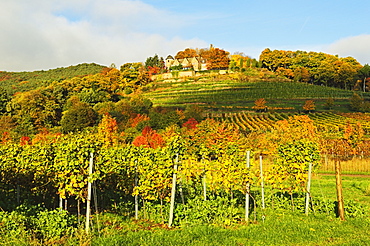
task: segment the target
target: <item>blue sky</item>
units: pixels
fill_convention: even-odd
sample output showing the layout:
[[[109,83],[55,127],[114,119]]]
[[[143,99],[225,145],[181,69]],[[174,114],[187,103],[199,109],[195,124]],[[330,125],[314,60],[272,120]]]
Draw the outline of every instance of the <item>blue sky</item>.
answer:
[[[276,1],[268,0],[263,1],[253,0],[206,1],[144,0],[31,0],[0,1],[0,71],[31,71],[93,62],[104,65],[115,63],[118,67],[127,62],[145,61],[147,57],[157,54],[164,57],[186,48],[205,48],[212,44],[231,53],[240,52],[257,59],[263,49],[303,50],[329,53],[343,57],[352,56],[362,64],[370,63],[370,23],[369,12],[370,2],[355,0],[350,1],[338,0],[315,1],[285,0]]]

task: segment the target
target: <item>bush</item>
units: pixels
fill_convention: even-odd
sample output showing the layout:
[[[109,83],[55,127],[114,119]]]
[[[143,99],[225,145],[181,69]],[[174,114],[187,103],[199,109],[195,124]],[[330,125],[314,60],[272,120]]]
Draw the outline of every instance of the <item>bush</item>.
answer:
[[[217,197],[214,199],[204,201],[202,197],[197,197],[188,201],[186,205],[178,204],[175,211],[175,224],[179,225],[188,224],[196,225],[201,224],[229,225],[238,221],[241,219],[242,215],[237,207],[236,203],[236,199],[229,199],[225,197]]]
[[[9,242],[13,242],[16,244],[24,244],[18,241],[21,240],[26,240],[35,236],[45,242],[55,241],[60,239],[69,234],[73,233],[77,225],[75,216],[70,215],[67,211],[57,209],[49,211],[39,206],[35,206],[21,205],[11,212],[0,212],[0,237],[5,238]]]
[[[48,240],[53,239],[57,239],[61,238],[66,235],[72,234],[76,227],[76,218],[68,213],[68,212],[64,210],[57,209],[49,211],[47,210],[39,212],[35,218],[33,219],[34,229],[36,233],[40,238]]]

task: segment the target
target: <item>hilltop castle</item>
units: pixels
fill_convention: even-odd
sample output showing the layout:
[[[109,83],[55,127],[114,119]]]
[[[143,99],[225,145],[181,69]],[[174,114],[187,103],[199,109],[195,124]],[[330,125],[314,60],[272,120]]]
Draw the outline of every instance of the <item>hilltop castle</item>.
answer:
[[[167,69],[171,69],[171,67],[178,67],[182,69],[183,70],[187,70],[202,71],[207,70],[207,68],[206,59],[205,59],[201,57],[196,57],[179,59],[175,59],[170,55],[166,57],[165,64],[165,65]]]

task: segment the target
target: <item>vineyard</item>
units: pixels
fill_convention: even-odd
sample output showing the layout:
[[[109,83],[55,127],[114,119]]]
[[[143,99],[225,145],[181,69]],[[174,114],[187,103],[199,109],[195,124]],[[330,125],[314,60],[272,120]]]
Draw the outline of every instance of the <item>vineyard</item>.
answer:
[[[289,113],[261,113],[240,112],[236,113],[210,113],[206,116],[223,122],[231,123],[240,130],[247,132],[264,131],[272,130],[277,121],[287,119],[295,114]],[[320,132],[343,133],[349,123],[353,127],[360,123],[366,135],[370,135],[370,121],[366,120],[369,115],[363,114],[344,114],[329,112],[324,112],[322,113],[312,113],[308,114],[309,118],[313,120],[315,125]]]
[[[163,107],[184,107],[184,105],[197,104],[212,111],[229,112],[252,110],[255,100],[259,98],[265,98],[271,110],[278,112],[296,112],[302,109],[305,100],[311,99],[317,101],[317,110],[327,110],[324,105],[327,98],[333,98],[335,101],[333,109],[342,112],[348,112],[348,108],[344,106],[353,93],[349,91],[340,89],[293,82],[277,82],[276,79],[251,79],[251,81],[242,81],[235,79],[224,77],[219,79],[215,78],[201,77],[199,78],[189,78],[170,81],[166,80],[153,82],[148,88],[148,92],[144,92],[144,95],[153,101],[154,105],[159,105]],[[366,93],[357,92],[365,98],[369,97]]]
[[[115,131],[108,131],[109,127],[100,127],[98,133],[88,132],[64,135],[52,134],[41,135],[34,139],[25,138],[19,143],[7,141],[0,145],[1,197],[0,207],[5,211],[0,212],[2,223],[0,232],[3,237],[12,238],[20,233],[39,238],[45,242],[59,238],[66,233],[77,233],[82,224],[89,207],[86,203],[92,201],[95,216],[93,221],[94,227],[87,226],[98,236],[102,229],[109,230],[110,221],[103,222],[98,219],[98,211],[108,211],[130,218],[150,220],[167,228],[203,224],[213,224],[229,226],[250,221],[262,223],[265,219],[265,214],[277,209],[284,211],[335,216],[334,200],[316,194],[311,202],[307,204],[306,193],[310,162],[316,172],[321,162],[320,157],[322,151],[316,142],[311,141],[317,137],[313,123],[307,116],[293,116],[281,121],[286,115],[282,114],[255,116],[249,126],[270,131],[273,137],[266,141],[257,138],[258,144],[253,143],[254,139],[244,138],[242,133],[233,126],[250,119],[247,113],[241,113],[233,119],[234,124],[208,119],[198,124],[182,128],[169,128],[161,136],[147,128],[143,128],[143,135],[134,140],[132,144],[120,143]],[[365,217],[369,207],[362,202],[351,201],[346,204],[346,217]],[[23,220],[25,213],[32,214],[33,223]],[[272,128],[273,122],[285,122],[279,127]],[[92,199],[89,195],[88,183],[93,186]],[[262,149],[266,152],[270,149],[270,156],[260,155]],[[103,122],[111,122],[112,118],[106,116]],[[245,203],[247,196],[251,200],[246,207]],[[53,220],[63,221],[62,226]],[[286,132],[294,133],[286,138]],[[89,174],[90,164],[94,167]]]
[[[9,245],[79,245],[99,245],[98,241],[107,238],[103,244],[112,245],[110,238],[117,236],[120,241],[112,241],[117,245],[148,245],[143,238],[149,238],[141,231],[164,231],[164,235],[174,235],[179,227],[184,232],[198,226],[217,226],[221,228],[257,228],[256,236],[268,226],[276,228],[275,222],[286,216],[291,220],[298,219],[291,230],[305,222],[311,226],[302,230],[302,236],[325,222],[328,227],[337,216],[335,181],[322,178],[318,173],[333,173],[335,164],[341,162],[344,173],[368,175],[370,168],[370,115],[365,113],[351,113],[348,100],[353,95],[350,91],[266,77],[262,72],[261,78],[251,77],[241,79],[232,74],[221,77],[215,75],[149,83],[137,88],[134,79],[126,92],[118,91],[120,70],[109,69],[95,76],[83,76],[69,80],[68,90],[59,86],[46,88],[51,100],[31,102],[36,106],[25,107],[14,103],[14,119],[4,113],[2,120],[3,129],[0,147],[0,237]],[[359,228],[367,228],[370,189],[366,179],[346,180],[346,218],[357,223]],[[37,90],[23,97],[21,92],[15,95],[21,105],[48,93]],[[317,109],[303,115],[302,107],[307,99],[315,101]],[[266,101],[266,112],[258,112],[254,107],[257,98]],[[81,89],[92,84],[107,86],[104,93],[95,88]],[[325,102],[329,97],[334,100],[333,109],[326,109]],[[44,116],[44,105],[59,105]],[[51,103],[61,91],[70,96]],[[315,242],[319,244],[327,240],[324,232]],[[29,115],[35,116],[35,112],[41,113],[31,121],[22,116]],[[49,116],[63,117],[59,120],[49,121]],[[118,87],[107,89],[115,79]],[[310,193],[309,186],[312,177],[313,189]],[[239,241],[246,245],[245,235]],[[111,90],[118,94],[109,98]],[[204,245],[204,238],[196,245]],[[368,93],[359,93],[365,99]],[[358,235],[360,243],[364,236]]]

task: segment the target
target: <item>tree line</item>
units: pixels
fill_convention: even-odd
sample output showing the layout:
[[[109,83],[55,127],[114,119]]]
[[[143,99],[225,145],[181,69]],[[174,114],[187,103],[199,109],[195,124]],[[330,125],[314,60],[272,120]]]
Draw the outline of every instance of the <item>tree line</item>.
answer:
[[[357,89],[367,91],[370,81],[370,67],[367,63],[363,66],[355,59],[351,57],[342,58],[335,55],[326,54],[321,52],[291,51],[277,50],[271,50],[267,48],[261,53],[259,60],[262,66],[262,67],[281,75],[291,79],[295,81],[314,84],[340,88],[348,90],[352,90]]]

